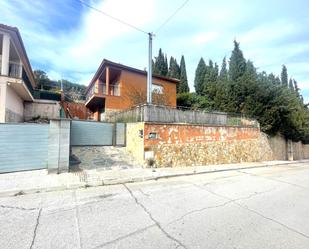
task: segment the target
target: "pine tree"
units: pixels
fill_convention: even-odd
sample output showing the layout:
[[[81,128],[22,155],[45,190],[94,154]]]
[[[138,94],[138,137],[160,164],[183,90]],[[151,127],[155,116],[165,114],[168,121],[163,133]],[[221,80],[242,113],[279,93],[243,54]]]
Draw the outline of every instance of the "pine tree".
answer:
[[[284,86],[288,87],[288,76],[287,69],[285,65],[282,66],[281,77],[281,84]]]
[[[195,72],[195,76],[194,83],[195,91],[198,95],[202,95],[203,91],[203,87],[204,79],[206,71],[206,66],[205,62],[203,58],[201,58],[199,62]]]
[[[234,44],[234,48],[231,55],[229,65],[229,76],[230,80],[235,81],[238,79],[245,73],[246,69],[246,61],[243,55],[243,53],[240,49],[239,44],[235,39]]]
[[[184,56],[182,55],[180,63],[180,83],[178,84],[177,93],[180,93],[189,92],[189,88],[187,78],[186,68]]]

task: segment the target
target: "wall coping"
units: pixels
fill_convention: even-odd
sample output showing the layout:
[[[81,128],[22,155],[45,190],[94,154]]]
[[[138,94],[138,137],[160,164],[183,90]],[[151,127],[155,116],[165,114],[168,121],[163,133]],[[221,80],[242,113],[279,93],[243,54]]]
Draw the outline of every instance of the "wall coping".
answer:
[[[173,125],[190,126],[194,126],[211,127],[219,127],[236,128],[241,128],[256,129],[260,130],[260,128],[259,127],[247,126],[240,125],[238,126],[228,125],[210,124],[201,124],[195,123],[197,124],[191,123],[177,123],[159,122],[152,122],[148,121],[146,122],[131,122],[134,123],[143,123],[147,124],[168,125]]]

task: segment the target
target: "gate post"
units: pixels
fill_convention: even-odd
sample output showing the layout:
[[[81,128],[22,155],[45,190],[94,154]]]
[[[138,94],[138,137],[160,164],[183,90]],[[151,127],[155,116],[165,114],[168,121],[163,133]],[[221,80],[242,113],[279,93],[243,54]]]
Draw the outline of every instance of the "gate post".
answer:
[[[59,173],[68,172],[69,170],[70,143],[70,126],[71,120],[50,120],[49,132],[48,145],[48,173]]]

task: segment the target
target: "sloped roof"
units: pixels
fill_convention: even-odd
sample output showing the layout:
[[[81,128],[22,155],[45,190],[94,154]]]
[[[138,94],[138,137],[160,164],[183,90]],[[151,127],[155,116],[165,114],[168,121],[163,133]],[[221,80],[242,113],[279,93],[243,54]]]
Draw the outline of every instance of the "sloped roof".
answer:
[[[132,67],[117,63],[111,61],[106,59],[103,59],[100,65],[92,79],[87,88],[86,91],[88,91],[88,90],[92,84],[96,81],[101,73],[104,69],[105,67],[109,66],[115,68],[132,72],[143,75],[147,76],[147,71],[138,69]],[[155,74],[153,74],[153,78],[155,78],[165,80],[176,84],[180,82],[180,80],[179,79],[171,78]]]

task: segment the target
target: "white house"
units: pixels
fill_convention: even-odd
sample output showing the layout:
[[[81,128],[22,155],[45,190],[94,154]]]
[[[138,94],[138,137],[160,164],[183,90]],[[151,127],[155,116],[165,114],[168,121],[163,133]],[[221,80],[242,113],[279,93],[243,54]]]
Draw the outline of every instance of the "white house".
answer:
[[[0,24],[0,123],[7,122],[24,122],[24,111],[25,101],[30,102],[34,102],[33,91],[36,85],[32,69],[23,44],[21,36],[17,28]]]

